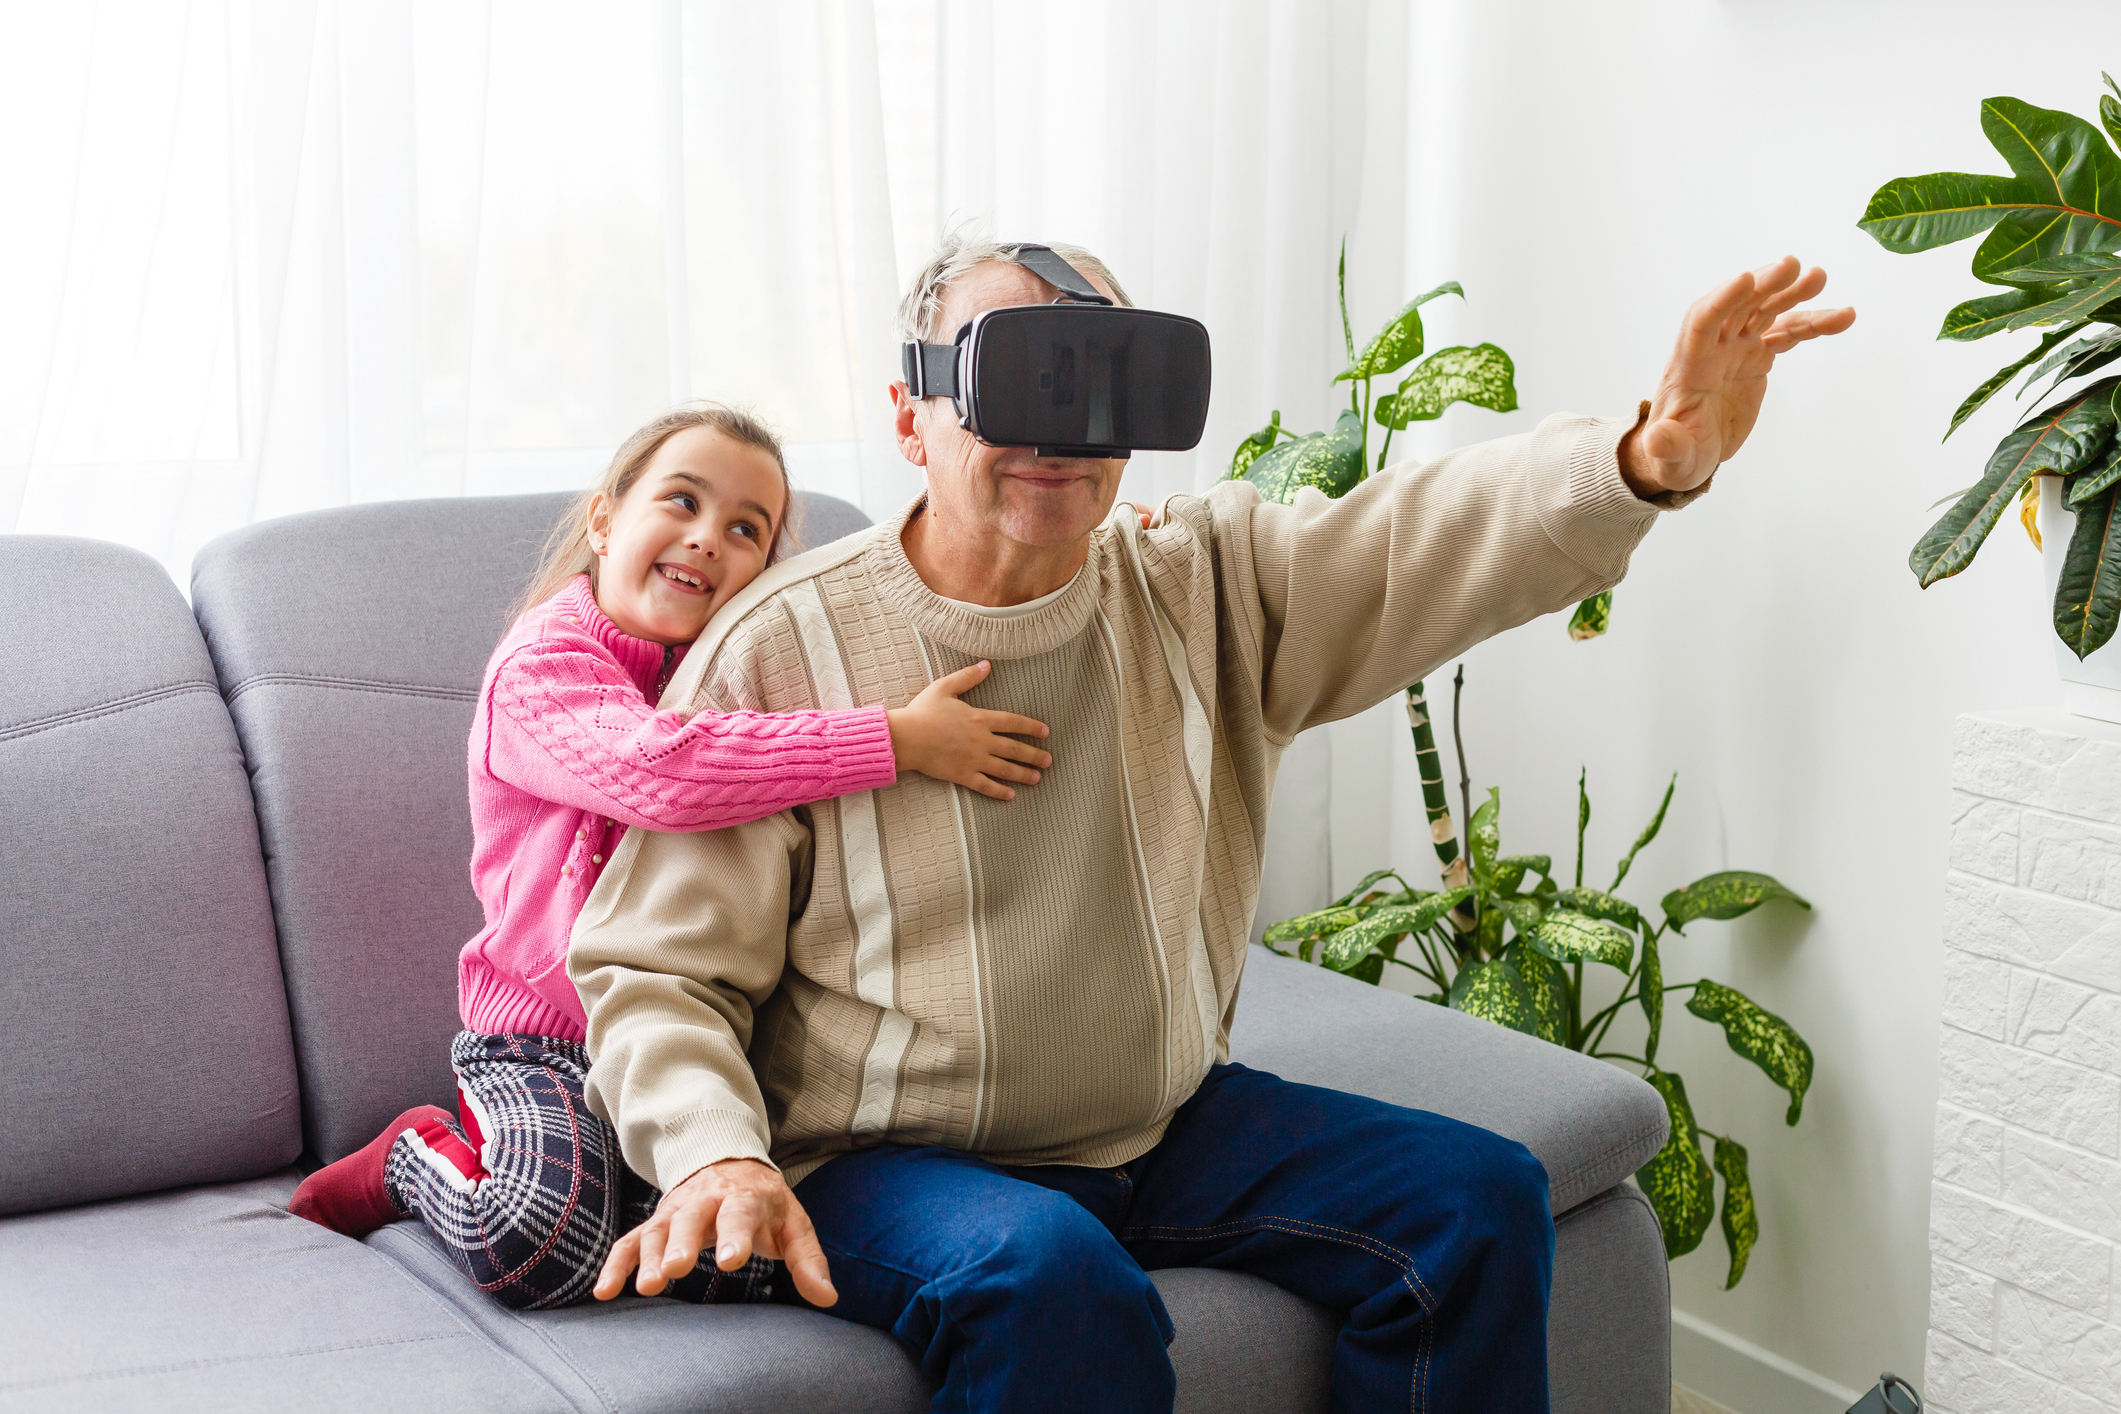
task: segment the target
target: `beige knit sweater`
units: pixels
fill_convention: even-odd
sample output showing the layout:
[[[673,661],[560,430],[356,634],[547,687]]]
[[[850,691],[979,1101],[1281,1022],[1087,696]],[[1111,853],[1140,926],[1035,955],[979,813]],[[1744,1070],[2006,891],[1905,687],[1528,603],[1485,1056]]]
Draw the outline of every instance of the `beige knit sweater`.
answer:
[[[667,1189],[717,1159],[766,1158],[794,1182],[839,1151],[886,1142],[954,1146],[1005,1164],[1121,1165],[1150,1148],[1226,1046],[1260,879],[1262,844],[1277,760],[1296,733],[1373,705],[1481,639],[1615,584],[1656,513],[1619,479],[1614,447],[1629,423],[1553,416],[1535,430],[1373,477],[1337,502],[1306,489],[1292,507],[1266,503],[1244,482],[1166,502],[1158,528],[1144,531],[1124,507],[1094,533],[1086,565],[1058,598],[1019,618],[978,616],[928,590],[903,553],[900,519],[768,570],[715,619],[668,688],[666,708],[780,711],[905,702],[935,677],[985,657],[996,670],[967,700],[1047,721],[1055,766],[1006,804],[919,776],[743,826],[698,834],[629,831],[578,919],[568,963],[589,1015],[589,1104],[616,1126],[631,1166]]]

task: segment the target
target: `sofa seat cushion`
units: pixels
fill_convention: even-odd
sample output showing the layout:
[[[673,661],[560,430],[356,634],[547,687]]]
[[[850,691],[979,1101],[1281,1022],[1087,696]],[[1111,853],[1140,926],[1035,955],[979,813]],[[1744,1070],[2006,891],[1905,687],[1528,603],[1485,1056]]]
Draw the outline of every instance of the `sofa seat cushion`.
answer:
[[[571,1404],[393,1262],[283,1210],[297,1178],[291,1172],[264,1179],[20,1217],[0,1226],[0,1409],[14,1411],[74,1411],[84,1409],[373,1411],[397,1408],[563,1411]]]
[[[1551,1210],[1559,1215],[1626,1180],[1666,1143],[1669,1115],[1656,1090],[1632,1075],[1531,1036],[1252,947],[1230,1036],[1230,1059],[1296,1081],[1363,1095],[1473,1123],[1524,1143],[1548,1170]]]

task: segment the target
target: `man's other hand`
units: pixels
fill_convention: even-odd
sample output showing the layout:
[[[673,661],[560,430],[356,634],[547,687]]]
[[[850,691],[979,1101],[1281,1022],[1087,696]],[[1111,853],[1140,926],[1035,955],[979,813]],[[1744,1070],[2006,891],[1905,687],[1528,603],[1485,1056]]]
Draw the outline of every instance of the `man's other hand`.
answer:
[[[610,1300],[623,1292],[628,1275],[638,1271],[634,1286],[641,1295],[653,1296],[694,1269],[711,1236],[717,1268],[725,1272],[739,1270],[754,1253],[784,1260],[799,1292],[812,1306],[829,1307],[837,1302],[826,1259],[809,1219],[779,1171],[754,1159],[730,1159],[700,1169],[663,1196],[653,1217],[614,1244],[593,1291],[598,1300]]]
[[[1691,307],[1647,415],[1619,446],[1620,471],[1632,490],[1644,498],[1695,490],[1743,445],[1757,418],[1774,358],[1804,341],[1845,331],[1855,320],[1853,308],[1800,310],[1793,307],[1820,294],[1826,285],[1826,273],[1815,266],[1806,272],[1794,256],[1738,276]]]

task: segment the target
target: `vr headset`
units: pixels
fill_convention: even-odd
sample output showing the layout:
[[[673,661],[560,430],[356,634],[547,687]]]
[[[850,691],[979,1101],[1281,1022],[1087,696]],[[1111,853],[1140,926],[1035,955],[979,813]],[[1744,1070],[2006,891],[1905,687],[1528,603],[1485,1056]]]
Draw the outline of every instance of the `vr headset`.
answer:
[[[1209,402],[1211,366],[1208,334],[1201,322],[1167,313],[1117,306],[1046,245],[1014,246],[1018,262],[1062,292],[1054,303],[985,309],[961,327],[950,345],[905,342],[902,367],[910,397],[951,397],[961,426],[993,447],[1032,447],[1040,457],[1128,458],[1134,450],[1189,450],[1201,440]]]

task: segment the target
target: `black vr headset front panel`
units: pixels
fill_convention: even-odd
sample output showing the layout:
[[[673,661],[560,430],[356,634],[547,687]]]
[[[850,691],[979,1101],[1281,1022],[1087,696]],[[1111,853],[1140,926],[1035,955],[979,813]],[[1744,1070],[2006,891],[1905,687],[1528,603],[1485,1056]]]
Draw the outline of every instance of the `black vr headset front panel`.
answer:
[[[1151,310],[1063,303],[985,310],[973,320],[960,347],[960,384],[967,427],[990,445],[1064,449],[1077,455],[1122,456],[1133,450],[1188,450],[1200,442],[1212,384],[1208,332],[1196,321]]]

